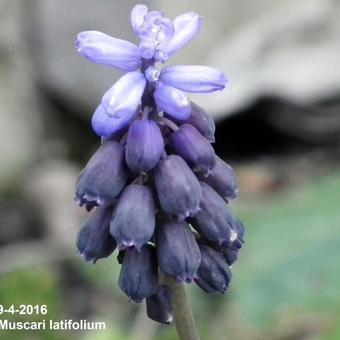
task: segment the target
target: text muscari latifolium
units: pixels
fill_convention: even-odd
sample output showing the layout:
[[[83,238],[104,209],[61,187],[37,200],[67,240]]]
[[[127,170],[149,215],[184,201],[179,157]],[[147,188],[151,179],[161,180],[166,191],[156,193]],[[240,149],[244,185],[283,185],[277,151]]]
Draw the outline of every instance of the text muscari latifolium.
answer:
[[[7,319],[2,319],[4,320],[0,320],[0,330],[44,330],[48,329],[53,330],[106,330],[106,323],[102,321],[90,321],[83,319],[77,321],[70,319],[60,320],[46,319],[38,321],[11,321]]]

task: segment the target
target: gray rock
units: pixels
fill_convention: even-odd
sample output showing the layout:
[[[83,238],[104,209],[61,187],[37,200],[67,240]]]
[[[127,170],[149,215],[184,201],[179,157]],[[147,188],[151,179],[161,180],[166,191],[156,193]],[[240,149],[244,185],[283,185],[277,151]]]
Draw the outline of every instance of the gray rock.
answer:
[[[27,52],[27,45],[21,34],[21,26],[16,24],[20,21],[21,16],[20,7],[20,2],[14,2],[6,1],[0,3],[0,153],[1,157],[0,168],[0,192],[10,187],[17,182],[17,176],[24,174],[27,169],[37,156],[41,139],[41,125],[36,92],[32,80],[32,72],[31,59]]]
[[[57,1],[49,0],[31,2],[34,7],[34,21],[30,21],[30,29],[36,44],[32,51],[38,71],[37,76],[39,82],[62,98],[79,108],[88,108],[86,112],[79,111],[86,116],[90,116],[100,101],[103,94],[122,73],[106,66],[93,64],[78,54],[74,47],[74,42],[78,33],[85,30],[97,30],[105,32],[110,35],[137,42],[137,38],[133,36],[132,29],[129,22],[130,10],[136,2],[130,1],[119,2],[108,0],[98,2],[83,0],[68,1],[64,0]]]
[[[189,0],[177,2],[163,0],[146,2],[151,8],[164,10],[171,18],[185,11],[194,10],[203,15],[204,23],[201,34],[187,47],[182,50],[172,59],[171,63],[187,63],[208,64],[223,69],[230,79],[230,83],[226,91],[208,95],[192,96],[196,101],[201,104],[217,118],[230,114],[251,104],[260,97],[270,95],[277,96],[298,103],[313,103],[336,94],[340,87],[340,74],[334,71],[339,66],[340,48],[339,36],[340,30],[340,3],[330,0],[307,0],[303,1],[287,0],[274,1],[266,0],[235,0],[208,2],[201,0]],[[78,31],[90,29],[97,29],[122,38],[132,38],[132,32],[129,21],[129,12],[135,2],[129,1],[116,3],[110,0],[104,0],[99,3],[87,0],[65,1],[44,0],[32,2],[36,6],[32,28],[32,34],[37,38],[39,43],[33,52],[40,66],[38,75],[41,82],[67,100],[86,109],[84,114],[90,115],[104,92],[118,76],[117,72],[101,65],[90,65],[88,61],[77,55],[73,47],[73,41]]]

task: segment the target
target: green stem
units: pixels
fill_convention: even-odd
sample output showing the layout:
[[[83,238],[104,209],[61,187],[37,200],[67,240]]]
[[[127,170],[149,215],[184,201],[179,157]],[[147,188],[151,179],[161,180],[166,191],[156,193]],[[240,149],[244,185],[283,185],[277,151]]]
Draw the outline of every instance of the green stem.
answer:
[[[198,334],[193,316],[188,299],[187,298],[185,288],[183,283],[178,283],[170,277],[164,274],[164,284],[168,285],[172,290],[174,314],[174,319],[177,332],[180,340],[200,340],[199,334]]]

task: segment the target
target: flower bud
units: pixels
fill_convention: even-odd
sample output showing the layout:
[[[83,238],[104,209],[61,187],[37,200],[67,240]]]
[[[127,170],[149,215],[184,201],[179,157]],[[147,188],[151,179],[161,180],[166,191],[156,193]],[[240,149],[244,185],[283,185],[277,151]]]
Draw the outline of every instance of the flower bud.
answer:
[[[202,198],[200,204],[200,209],[194,217],[193,220],[193,226],[203,237],[219,246],[223,244],[229,244],[232,232],[232,226],[234,218],[225,202],[210,186],[203,182],[200,182],[202,191]]]
[[[155,213],[153,195],[151,189],[145,186],[136,184],[131,184],[126,187],[121,196],[114,212],[114,216],[111,223],[110,228],[111,233],[118,243],[118,249],[124,249],[128,247],[134,247],[138,250],[150,239],[154,231],[155,225]]]
[[[209,175],[207,176],[200,176],[199,178],[210,186],[219,194],[226,200],[234,199],[237,194],[237,188],[235,174],[232,168],[219,157],[216,154],[215,158],[216,162]]]
[[[126,249],[118,281],[119,286],[124,293],[131,299],[138,303],[139,303],[144,299],[156,293],[158,288],[158,276],[156,258],[155,250],[153,246],[149,245],[144,245],[139,251],[134,248],[130,248]]]
[[[81,172],[76,183],[76,199],[79,203],[80,206],[85,205],[90,211],[93,206],[100,205],[112,202],[117,195],[122,191],[127,179],[127,170],[124,161],[124,150],[121,144],[114,141],[105,141],[99,148],[89,161],[86,166]]]
[[[160,44],[169,41],[172,37],[174,33],[174,26],[171,20],[165,17],[163,12],[157,11],[148,11],[148,8],[144,5],[137,5],[132,9],[131,16],[131,23],[135,33],[141,38],[140,51],[143,58],[149,59],[153,57],[156,47]]]
[[[136,113],[140,103],[142,95],[145,89],[146,81],[144,74],[139,71],[135,71],[133,72],[128,72],[118,79],[104,95],[100,104],[94,113],[92,119],[92,127],[97,134],[103,137],[110,137],[110,136],[124,127],[129,123]]]
[[[91,124],[94,131],[97,135],[102,137],[102,140],[107,140],[117,136],[120,132],[124,130],[132,119],[137,111],[133,113],[123,116],[117,117],[109,115],[102,104],[99,104],[92,116]]]
[[[181,120],[185,120],[189,118],[191,109],[191,103],[188,97],[181,91],[175,88],[170,86],[166,86],[159,83],[154,93],[154,98],[158,108],[161,111],[167,112],[171,116]]]
[[[176,222],[172,221],[159,226],[156,231],[157,249],[157,256],[160,269],[166,274],[170,275],[179,282],[185,281],[190,282],[193,280],[201,261],[199,248],[194,236],[186,222]]]
[[[118,79],[104,95],[100,104],[95,111],[92,118],[92,126],[97,135],[104,137],[109,137],[127,125],[132,119],[136,113],[140,103],[142,95],[145,89],[146,81],[144,74],[139,71],[132,72],[128,72]]]
[[[173,36],[170,40],[160,45],[159,49],[163,51],[167,54],[170,55],[174,53],[181,48],[190,41],[198,34],[201,27],[202,21],[202,17],[197,14],[198,13],[193,12],[189,12],[180,15],[175,18],[173,22],[174,27],[175,31]]]
[[[139,51],[141,55],[144,59],[151,59],[153,56],[155,52],[155,42],[150,39],[141,39],[141,40],[138,47],[139,47]]]
[[[191,125],[197,129],[202,135],[204,137],[211,143],[215,143],[215,123],[213,119],[205,110],[195,103],[191,101],[191,110],[189,118],[186,120],[181,120],[171,117],[172,120],[179,125],[186,124],[184,123]],[[165,113],[165,118],[170,116]]]
[[[110,233],[109,228],[113,210],[113,206],[102,206],[97,208],[83,224],[78,234],[76,243],[78,250],[78,254],[84,257],[86,261],[93,261],[94,264],[99,259],[107,257],[116,249],[116,243]]]
[[[232,231],[231,240],[235,247],[236,247],[239,249],[241,248],[244,242],[244,239],[243,239],[245,231],[245,228],[242,222],[236,217],[235,216],[232,226]]]
[[[166,324],[171,324],[173,319],[172,295],[171,289],[167,286],[161,285],[156,293],[146,298],[146,306],[147,316],[151,319],[158,322]]]
[[[228,265],[230,266],[237,261],[238,257],[238,255],[239,249],[235,248],[234,246],[230,246],[222,249],[222,253]]]
[[[210,143],[214,143],[215,141],[215,136],[214,138],[215,130],[215,123],[213,119],[205,110],[195,103],[192,102],[191,109],[191,114],[189,118],[186,122],[196,128]]]
[[[75,46],[78,52],[91,61],[96,63],[108,65],[124,71],[134,71],[141,65],[141,59],[138,47],[132,43],[121,39],[117,39],[98,31],[85,31],[78,34]]]
[[[155,169],[155,183],[160,203],[164,211],[169,214],[177,216],[180,220],[196,213],[198,209],[201,196],[201,189],[197,179],[191,170],[182,158],[176,155],[171,155],[159,161]]]
[[[196,284],[204,291],[208,293],[219,292],[224,294],[227,289],[229,284],[232,276],[230,269],[222,255],[218,252],[205,245],[200,245],[201,257],[201,264],[197,272],[197,277],[195,280]]]
[[[164,149],[164,141],[160,130],[157,124],[153,120],[147,119],[135,120],[130,126],[127,139],[126,150],[126,162],[129,168],[137,172],[146,172],[152,169],[156,165],[160,158]]]
[[[148,8],[146,5],[142,4],[138,4],[134,6],[131,12],[131,17],[130,15],[131,23],[132,27],[134,31],[137,35],[141,33],[142,32],[140,32],[144,23],[144,19],[148,12]]]
[[[164,85],[171,86],[179,90],[196,93],[206,93],[224,89],[227,82],[226,78],[223,72],[215,68],[207,66],[199,65],[174,65],[165,67],[161,71],[159,79]]]
[[[182,157],[189,165],[194,171],[202,171],[207,174],[215,165],[215,153],[213,148],[209,142],[192,126],[188,124],[183,124],[178,130],[172,133],[169,139],[169,144],[172,151]]]
[[[232,231],[230,240],[231,242],[222,247],[222,253],[225,259],[230,267],[237,259],[239,250],[241,249],[244,242],[243,238],[244,234],[244,226],[241,221],[237,218],[234,218],[234,221],[232,225]]]
[[[117,262],[121,265],[123,262],[124,257],[125,253],[125,250],[119,250],[117,257]]]

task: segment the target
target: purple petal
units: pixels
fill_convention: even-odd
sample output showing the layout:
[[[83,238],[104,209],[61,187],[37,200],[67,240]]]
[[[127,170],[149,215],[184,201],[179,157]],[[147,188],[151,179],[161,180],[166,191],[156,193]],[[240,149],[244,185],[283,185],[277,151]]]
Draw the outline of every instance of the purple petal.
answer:
[[[215,156],[216,160],[215,165],[208,177],[203,175],[199,178],[204,182],[205,182],[209,185],[219,194],[228,201],[228,200],[236,198],[237,194],[237,187],[235,174],[232,168],[220,158],[217,156]]]
[[[114,239],[111,235],[109,229],[113,211],[113,207],[109,205],[98,207],[82,225],[78,233],[76,243],[79,255],[84,257],[85,261],[93,261],[94,264],[99,259],[107,257],[116,249],[116,243]]]
[[[199,131],[192,126],[188,124],[183,124],[177,131],[173,132],[169,138],[169,145],[172,151],[176,154],[183,158],[194,171],[202,171],[205,173],[209,173],[215,164],[215,153],[213,148],[206,138],[203,137],[199,132]]]
[[[160,72],[157,68],[153,66],[149,66],[145,71],[145,75],[146,79],[150,82],[156,82],[158,80],[160,73]]]
[[[148,7],[142,4],[138,4],[134,6],[131,12],[131,24],[135,33],[138,35],[142,34],[141,33],[141,28],[144,22],[145,16],[147,15],[148,11]]]
[[[215,68],[210,67],[206,66],[196,65],[176,65],[174,66],[170,66],[163,68],[160,75],[160,79],[163,84],[171,86],[184,91],[198,93],[212,92],[218,90],[222,90],[225,86],[227,81],[223,72]]]
[[[128,133],[126,148],[126,162],[130,169],[139,172],[146,172],[152,169],[158,163],[164,149],[164,141],[160,130],[155,121],[148,119],[143,119],[139,120],[136,120],[130,125]]]
[[[155,211],[153,194],[151,189],[147,186],[135,184],[130,184],[124,189],[123,193],[120,197],[114,213],[114,216],[111,222],[110,229],[112,236],[116,239],[119,249],[124,249],[132,246],[139,250],[141,249],[142,245],[148,242],[154,232],[155,226]]]
[[[157,11],[152,11],[148,12],[148,8],[144,5],[136,5],[133,9],[131,13],[131,23],[134,30],[137,35],[141,38],[141,42],[139,46],[140,51],[143,58],[149,59],[153,57],[155,50],[158,45],[166,42],[170,40],[173,36],[175,29],[172,21],[164,16],[163,12]]]
[[[92,127],[96,134],[102,137],[109,137],[124,127],[130,122],[134,115],[135,115],[136,111],[131,111],[126,114],[119,117],[111,116],[107,113],[102,104],[100,104],[95,111],[92,117]]]
[[[172,54],[189,42],[198,34],[201,27],[202,21],[202,17],[197,14],[198,13],[193,12],[189,12],[178,16],[174,19],[173,23],[175,31],[173,36],[170,41],[160,45],[159,48],[167,54],[170,55]]]
[[[146,80],[143,73],[137,71],[127,73],[120,78],[104,95],[101,103],[105,109],[108,115],[119,119],[123,116],[134,114],[139,104],[146,84]]]
[[[173,36],[175,30],[172,21],[164,16],[164,13],[157,11],[150,11],[144,18],[144,22],[139,32],[139,37],[148,37],[154,41],[156,45],[163,43],[170,40]]]
[[[150,59],[154,56],[155,50],[155,43],[149,39],[147,38],[141,40],[138,48],[142,57],[146,59]]]
[[[174,34],[174,28],[173,24],[171,20],[162,16],[162,17],[158,22],[154,24],[154,28],[157,28],[158,30],[157,34],[154,36],[155,38],[156,43],[160,43],[159,44],[168,42],[173,36]]]
[[[145,245],[139,250],[132,248],[128,248],[125,253],[119,277],[118,283],[121,290],[131,299],[138,303],[140,303],[143,299],[153,295],[157,292],[159,286],[158,283],[158,271],[155,250],[153,246],[149,245]]]
[[[108,65],[124,71],[134,71],[140,66],[141,58],[138,47],[132,43],[124,40],[114,38],[99,31],[85,31],[78,34],[75,46],[78,52],[93,62]]]
[[[76,187],[76,200],[80,206],[85,205],[86,210],[90,210],[95,206],[112,203],[114,200],[120,193],[124,187],[128,177],[128,172],[124,160],[124,148],[120,143],[113,141],[108,141],[103,143],[91,158],[85,167],[81,172],[77,180]]]
[[[201,198],[201,190],[200,185],[196,177],[187,164],[182,158],[176,155],[170,155],[164,159],[160,160],[155,170],[155,183],[161,207],[167,214],[176,216],[178,220],[183,220],[189,216],[193,216],[197,213]]]
[[[166,112],[170,115],[178,119],[183,120],[188,119],[190,115],[191,109],[191,103],[187,96],[182,92],[178,90],[173,87],[159,84],[154,94],[154,98],[159,109]]]
[[[159,49],[156,49],[156,50],[153,57],[154,57],[155,60],[163,63],[167,61],[169,57],[168,54],[163,51]]]
[[[229,244],[233,229],[232,228],[235,219],[226,203],[221,196],[218,195],[210,186],[203,182],[200,182],[202,195],[200,202],[200,209],[196,214],[191,222],[192,225],[199,233],[205,239],[219,246],[225,244]]]
[[[196,272],[200,265],[201,259],[199,247],[189,226],[185,221],[179,222],[172,221],[158,226],[156,232],[158,264],[162,272],[171,276],[179,282],[184,282],[182,281],[190,282],[194,279]]]
[[[212,293],[216,292],[225,293],[229,286],[232,276],[231,271],[222,254],[214,250],[205,244],[200,245],[201,257],[201,264],[197,272],[197,277],[195,281],[200,288],[204,291],[208,293]]]
[[[214,143],[215,141],[215,136],[214,138],[215,130],[215,123],[212,117],[202,108],[198,105],[192,102],[192,105],[191,114],[187,122],[189,124],[195,127],[210,143]]]
[[[172,289],[165,285],[160,285],[158,291],[153,295],[147,298],[146,299],[146,306],[147,316],[152,320],[162,323],[167,324],[171,324],[173,319]]]

